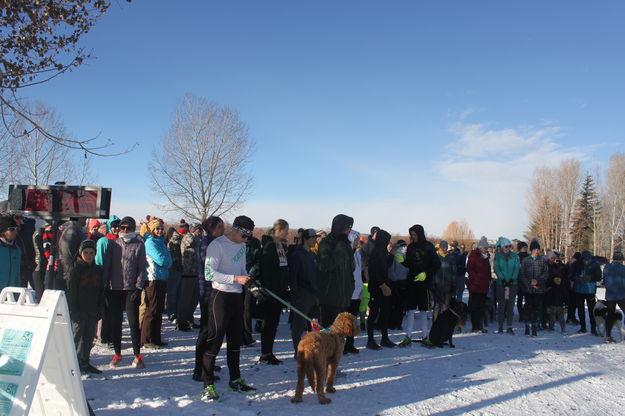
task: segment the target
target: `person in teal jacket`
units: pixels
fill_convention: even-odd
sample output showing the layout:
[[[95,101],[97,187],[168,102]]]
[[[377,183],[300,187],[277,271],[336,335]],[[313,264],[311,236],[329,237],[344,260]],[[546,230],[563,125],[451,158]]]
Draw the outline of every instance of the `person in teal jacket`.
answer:
[[[167,287],[167,281],[169,270],[173,263],[171,255],[167,249],[164,238],[165,232],[164,225],[157,219],[153,219],[148,225],[150,233],[146,235],[145,245],[147,264],[147,281],[144,289],[145,293],[147,306],[141,328],[141,342],[147,348],[157,349],[168,344],[162,341],[161,336],[162,315],[164,310]]]
[[[504,319],[507,323],[507,333],[514,335],[512,324],[515,304],[518,291],[518,279],[520,268],[520,261],[518,255],[511,251],[511,241],[504,237],[500,237],[497,244],[502,250],[496,252],[494,262],[494,268],[497,278],[495,282],[497,305],[497,315],[499,327],[498,333],[504,333],[503,329]]]
[[[95,265],[102,267],[103,265],[106,252],[110,241],[118,238],[119,232],[120,219],[116,215],[112,215],[106,222],[107,231],[105,235],[98,240],[96,244],[96,248]],[[101,314],[102,318],[99,325],[97,338],[101,344],[108,344],[112,345],[111,324],[110,320],[111,314],[108,299],[105,297],[103,304],[103,309]]]
[[[18,227],[12,216],[0,217],[0,291],[6,287],[21,287],[20,263],[22,254],[20,249],[15,242],[18,234]]]
[[[107,220],[106,224],[107,230],[106,235],[100,238],[97,242],[96,251],[95,264],[99,266],[103,266],[104,262],[104,258],[109,241],[110,240],[118,238],[119,230],[120,219],[115,215],[111,215],[111,217]]]

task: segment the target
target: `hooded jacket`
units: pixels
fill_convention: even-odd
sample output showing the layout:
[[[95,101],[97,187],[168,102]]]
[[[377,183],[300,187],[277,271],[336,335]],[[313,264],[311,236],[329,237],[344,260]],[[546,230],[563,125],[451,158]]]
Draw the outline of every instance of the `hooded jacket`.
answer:
[[[426,240],[424,229],[421,225],[415,225],[409,229],[409,232],[415,232],[418,237],[418,241],[413,241],[407,246],[406,257],[403,264],[409,269],[408,280],[412,284],[419,288],[431,288],[433,284],[433,280],[436,273],[440,266],[440,261],[433,244]],[[413,279],[423,271],[426,275],[426,280],[419,282],[414,282]]]
[[[273,237],[269,235],[263,235],[261,242],[262,248],[260,270],[260,281],[262,285],[278,295],[288,292],[289,273],[286,256],[286,247],[283,246],[282,256],[284,256],[283,265],[281,264],[277,246]]]
[[[353,272],[355,267],[353,253],[349,241],[345,232],[353,223],[353,219],[345,215],[340,214],[333,219],[331,233],[319,243],[318,255],[319,277],[319,301],[320,305],[330,305],[345,308],[351,303],[351,296],[354,290],[354,283]]]
[[[387,247],[391,238],[390,234],[384,230],[378,230],[375,244],[369,258],[369,289],[371,290],[385,284],[390,285],[391,283],[388,274],[389,267],[393,258],[388,252]]]
[[[166,247],[171,256],[172,262],[171,266],[170,266],[173,271],[182,272],[182,257],[181,244],[182,236],[172,227],[170,227],[167,233],[168,235]],[[145,235],[151,237],[151,233]]]
[[[106,223],[107,228],[107,232],[105,236],[101,238],[97,241],[97,247],[95,261],[96,264],[102,266],[104,263],[104,256],[105,256],[109,241],[118,238],[118,236],[112,233],[111,225],[115,222],[119,222],[120,220],[116,215],[112,215]]]
[[[163,237],[155,237],[150,234],[146,234],[145,247],[147,266],[147,280],[151,281],[158,280],[167,280],[169,273],[169,269],[172,265],[172,257],[169,251],[168,251]]]

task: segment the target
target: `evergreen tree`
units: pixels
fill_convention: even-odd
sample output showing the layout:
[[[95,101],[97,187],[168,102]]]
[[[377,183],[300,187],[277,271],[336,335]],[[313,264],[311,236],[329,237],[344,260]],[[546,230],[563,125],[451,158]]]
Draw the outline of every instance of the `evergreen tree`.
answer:
[[[594,239],[595,227],[600,211],[600,203],[596,192],[594,179],[591,175],[587,175],[582,185],[579,198],[576,202],[575,207],[571,230],[572,245],[576,251],[587,250],[594,251]]]

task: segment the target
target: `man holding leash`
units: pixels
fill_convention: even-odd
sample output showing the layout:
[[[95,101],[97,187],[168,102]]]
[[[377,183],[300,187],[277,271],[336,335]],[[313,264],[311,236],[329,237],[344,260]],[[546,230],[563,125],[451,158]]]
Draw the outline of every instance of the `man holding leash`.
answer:
[[[209,296],[208,307],[210,318],[207,323],[207,334],[206,347],[202,361],[202,375],[204,386],[202,400],[214,400],[219,398],[214,383],[215,359],[220,350],[224,336],[227,336],[227,362],[230,376],[229,387],[232,391],[247,393],[254,392],[255,388],[246,384],[240,376],[240,347],[243,330],[243,286],[250,280],[246,270],[246,248],[245,243],[252,235],[254,223],[251,219],[245,216],[238,216],[234,221],[230,230],[213,241],[206,250],[205,271],[205,280],[212,282],[212,290]]]

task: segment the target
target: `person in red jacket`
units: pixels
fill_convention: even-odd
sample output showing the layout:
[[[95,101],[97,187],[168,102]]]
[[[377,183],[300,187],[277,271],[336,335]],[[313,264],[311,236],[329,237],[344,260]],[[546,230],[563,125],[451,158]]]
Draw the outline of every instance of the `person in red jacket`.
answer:
[[[485,333],[488,331],[483,328],[486,297],[488,292],[491,276],[491,269],[488,250],[488,240],[483,236],[477,244],[477,248],[471,251],[469,255],[467,264],[469,300],[468,307],[471,317],[472,331],[476,333]]]

